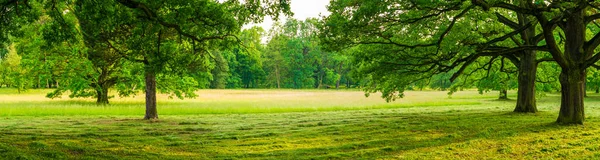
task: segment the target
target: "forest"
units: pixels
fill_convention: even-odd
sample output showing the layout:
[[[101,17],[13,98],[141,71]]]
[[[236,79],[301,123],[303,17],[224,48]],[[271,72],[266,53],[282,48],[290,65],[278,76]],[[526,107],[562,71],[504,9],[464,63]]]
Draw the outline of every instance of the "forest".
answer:
[[[294,4],[311,3],[292,0],[0,0],[0,136],[0,157],[11,159],[121,159],[189,159],[351,159],[355,158],[424,159],[526,159],[549,158],[566,159],[570,157],[595,159],[599,157],[596,134],[600,86],[600,2],[589,0],[329,0],[326,13],[304,19],[294,18]],[[149,154],[148,143],[157,142],[157,154]],[[276,22],[269,28],[259,27],[268,17]],[[61,132],[78,138],[72,141],[60,137]],[[92,141],[103,141],[88,148],[81,145]],[[524,145],[517,142],[523,139],[533,142]],[[198,148],[206,148],[206,154],[198,154]],[[330,145],[319,143],[330,140]],[[106,133],[101,130],[117,129]],[[33,121],[21,123],[25,118]],[[489,143],[491,148],[481,149]],[[126,149],[122,146],[137,146]]]

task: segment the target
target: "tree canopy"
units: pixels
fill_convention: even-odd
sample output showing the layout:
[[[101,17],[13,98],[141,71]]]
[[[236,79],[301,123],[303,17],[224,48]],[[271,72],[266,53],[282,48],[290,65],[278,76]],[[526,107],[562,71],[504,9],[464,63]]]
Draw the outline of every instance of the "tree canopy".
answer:
[[[453,80],[464,72],[466,68],[482,57],[505,57],[514,62],[527,61],[531,63],[517,65],[522,75],[534,75],[537,63],[544,61],[555,61],[561,68],[560,80],[562,96],[561,107],[558,122],[569,124],[573,123],[582,124],[584,119],[583,104],[583,87],[586,69],[595,64],[600,58],[595,51],[600,43],[600,33],[586,29],[593,26],[598,17],[598,3],[594,1],[579,0],[573,1],[532,1],[528,0],[510,1],[475,0],[471,1],[409,1],[405,0],[387,1],[357,1],[333,0],[328,9],[333,13],[325,19],[326,26],[323,30],[322,38],[333,48],[339,49],[354,45],[364,48],[363,54],[358,54],[361,73],[372,76],[373,80],[367,88],[368,92],[381,91],[387,99],[394,99],[403,96],[402,92],[413,82],[444,72],[454,72]],[[530,76],[526,77],[520,76],[519,80],[532,82],[536,79]],[[518,101],[516,111],[522,110]],[[535,52],[544,53],[536,56]],[[519,86],[519,93],[524,90]],[[534,91],[532,87],[525,89]],[[529,109],[535,112],[536,108]]]

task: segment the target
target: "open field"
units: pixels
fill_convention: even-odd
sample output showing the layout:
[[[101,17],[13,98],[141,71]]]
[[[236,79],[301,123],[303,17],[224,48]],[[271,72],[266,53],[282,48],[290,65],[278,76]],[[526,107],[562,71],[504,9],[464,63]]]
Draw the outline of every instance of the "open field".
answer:
[[[549,95],[538,100],[539,114],[511,114],[515,101],[498,101],[496,92],[480,95],[473,91],[460,92],[449,98],[445,92],[426,91],[422,92],[408,92],[406,98],[389,104],[376,96],[365,98],[361,91],[289,90],[201,90],[199,98],[186,100],[169,99],[165,96],[159,97],[159,114],[161,119],[157,121],[142,121],[143,114],[143,97],[112,99],[111,106],[95,106],[92,100],[79,99],[71,100],[66,98],[55,100],[43,98],[45,91],[33,90],[23,94],[14,94],[8,90],[0,90],[0,158],[13,159],[20,158],[33,159],[64,158],[87,159],[207,159],[352,159],[356,158],[379,159],[579,159],[600,158],[600,95],[592,94],[586,100],[586,124],[582,126],[560,126],[553,123],[558,113],[559,95]]]
[[[311,90],[200,90],[198,98],[182,100],[176,98],[171,100],[167,95],[158,95],[159,115],[180,115],[213,114],[252,113],[276,113],[352,110],[430,106],[466,105],[481,104],[478,100],[463,99],[468,96],[460,93],[449,99],[446,92],[410,92],[406,95],[411,97],[387,104],[377,93],[366,99],[363,92],[359,91]],[[28,93],[20,94],[10,90],[0,90],[0,111],[0,116],[31,116],[62,115],[66,116],[75,115],[142,115],[144,111],[144,95],[126,98],[112,98],[110,106],[96,106],[93,98],[86,99],[82,98],[70,99],[66,95],[59,99],[52,99],[44,98],[45,93],[52,90],[33,90]],[[486,96],[493,99],[496,95],[491,94]],[[445,100],[434,100],[441,98]]]

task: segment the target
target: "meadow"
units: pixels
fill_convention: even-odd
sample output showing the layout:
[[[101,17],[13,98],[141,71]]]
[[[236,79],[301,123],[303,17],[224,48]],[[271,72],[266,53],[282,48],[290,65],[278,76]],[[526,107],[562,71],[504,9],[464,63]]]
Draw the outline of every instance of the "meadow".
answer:
[[[8,89],[1,89],[0,94],[0,159],[595,159],[600,158],[600,94],[590,94],[586,101],[586,124],[582,126],[563,126],[554,124],[559,106],[559,95],[549,94],[538,99],[538,108],[541,112],[534,114],[516,114],[511,112],[514,106],[515,100],[497,100],[497,91],[481,95],[474,91],[463,91],[450,96],[441,91],[409,91],[405,97],[389,104],[375,94],[367,98],[362,91],[330,90],[200,90],[198,99],[169,99],[167,95],[159,95],[159,120],[153,121],[142,120],[144,112],[143,96],[111,99],[111,105],[96,106],[93,99],[48,99],[43,97],[48,90],[33,90],[20,94]],[[513,90],[509,96],[515,99]]]

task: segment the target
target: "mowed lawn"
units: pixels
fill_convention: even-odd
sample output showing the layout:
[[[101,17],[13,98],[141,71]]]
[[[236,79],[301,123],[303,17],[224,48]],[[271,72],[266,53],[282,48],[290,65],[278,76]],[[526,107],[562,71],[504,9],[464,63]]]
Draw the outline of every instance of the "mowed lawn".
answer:
[[[0,159],[229,159],[596,159],[600,158],[600,95],[592,94],[586,100],[586,124],[582,126],[560,126],[553,123],[558,114],[559,96],[551,94],[538,100],[539,114],[511,114],[515,100],[497,101],[497,91],[481,95],[474,91],[463,91],[449,97],[446,92],[435,91],[407,92],[405,98],[388,104],[377,95],[367,98],[359,91],[313,90],[203,90],[198,92],[201,97],[186,100],[170,99],[165,95],[159,96],[159,112],[160,120],[152,121],[141,120],[144,113],[143,97],[125,98],[113,98],[109,106],[95,106],[93,99],[73,99],[65,98],[52,100],[44,98],[46,90],[32,90],[22,94],[6,89],[0,91]]]

